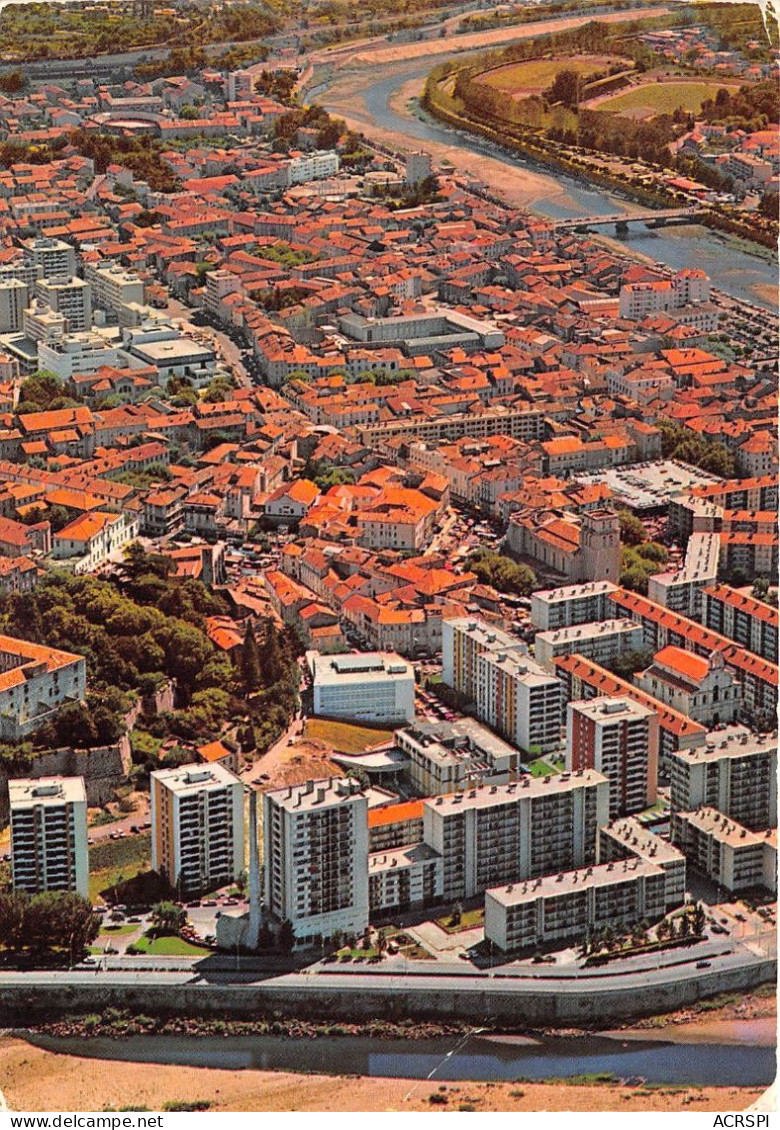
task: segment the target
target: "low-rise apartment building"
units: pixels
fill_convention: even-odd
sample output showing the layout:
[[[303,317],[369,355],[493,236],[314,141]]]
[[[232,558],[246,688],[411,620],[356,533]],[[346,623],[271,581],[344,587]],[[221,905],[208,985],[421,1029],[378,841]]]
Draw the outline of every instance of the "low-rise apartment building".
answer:
[[[511,953],[554,942],[583,941],[590,929],[620,926],[644,920],[651,922],[664,916],[666,903],[666,872],[654,863],[634,858],[546,876],[522,883],[513,883],[486,891],[485,899],[485,939],[502,952]]]
[[[778,657],[778,628],[780,620],[778,610],[740,590],[724,584],[717,584],[703,588],[701,615],[702,621],[706,627],[724,636],[757,655],[776,664]]]
[[[397,746],[409,759],[408,773],[413,787],[422,795],[430,796],[456,792],[480,784],[506,784],[518,772],[520,765],[520,752],[473,719],[464,719],[450,723],[430,723],[415,721],[411,726],[397,731],[395,737]]]

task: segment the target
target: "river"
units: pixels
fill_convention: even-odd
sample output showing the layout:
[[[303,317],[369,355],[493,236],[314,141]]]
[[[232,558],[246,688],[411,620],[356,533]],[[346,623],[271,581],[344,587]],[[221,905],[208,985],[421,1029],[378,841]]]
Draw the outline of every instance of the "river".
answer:
[[[399,113],[389,104],[399,91],[413,80],[422,80],[438,60],[431,58],[423,66],[399,68],[382,79],[374,80],[368,75],[356,96],[361,98],[368,118],[377,126],[398,136],[399,142],[433,142],[499,160],[507,166],[542,176],[555,189],[548,200],[542,195],[530,205],[530,210],[545,217],[558,219],[589,215],[609,215],[630,212],[632,205],[619,195],[600,188],[593,188],[575,178],[560,172],[552,173],[542,165],[511,153],[477,136],[447,127],[421,112],[418,117]],[[707,271],[715,286],[731,296],[756,303],[768,309],[776,309],[776,302],[770,296],[777,288],[777,263],[750,253],[732,239],[699,225],[650,229],[644,224],[632,224],[626,234],[610,236],[625,247],[628,253],[637,252],[675,269],[696,265]],[[327,108],[330,82],[324,82],[308,91],[308,98],[319,101]]]
[[[124,1039],[33,1036],[24,1037],[44,1050],[88,1058],[215,1068],[274,1070],[321,1074],[420,1079],[487,1081],[539,1080],[597,1073],[611,1074],[623,1079],[640,1077],[651,1083],[735,1086],[762,1086],[771,1084],[776,1072],[775,1048],[728,1044],[693,1044],[684,1046],[655,1040],[624,1040],[599,1036],[554,1037],[533,1041],[509,1037],[493,1038],[483,1035],[415,1040],[332,1037],[305,1039],[265,1036],[212,1037],[138,1036]]]

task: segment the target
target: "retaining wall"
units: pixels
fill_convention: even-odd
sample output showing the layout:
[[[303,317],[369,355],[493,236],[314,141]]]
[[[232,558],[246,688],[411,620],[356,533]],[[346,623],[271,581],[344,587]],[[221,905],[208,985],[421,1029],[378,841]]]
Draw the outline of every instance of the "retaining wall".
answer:
[[[560,991],[529,986],[504,987],[494,980],[468,981],[458,989],[417,988],[398,977],[388,976],[386,985],[368,987],[345,976],[338,988],[319,986],[315,974],[305,986],[270,981],[262,985],[216,984],[167,985],[142,982],[137,985],[111,983],[109,974],[96,974],[95,983],[72,985],[7,985],[0,987],[0,1024],[17,1024],[33,1018],[51,1018],[64,1013],[90,1013],[113,1007],[150,1015],[254,1017],[271,1014],[350,1021],[373,1019],[467,1020],[472,1022],[534,1027],[541,1026],[575,1027],[673,1010],[718,993],[747,989],[776,980],[776,960],[766,960],[728,971],[696,974],[682,981],[634,987],[597,984],[591,978],[579,988]]]

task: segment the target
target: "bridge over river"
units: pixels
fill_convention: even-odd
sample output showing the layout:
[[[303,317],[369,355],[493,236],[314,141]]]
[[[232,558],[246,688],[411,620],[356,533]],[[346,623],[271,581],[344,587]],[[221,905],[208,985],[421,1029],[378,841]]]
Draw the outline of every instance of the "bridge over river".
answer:
[[[652,229],[675,223],[688,223],[707,210],[701,205],[693,205],[680,208],[663,210],[659,209],[629,215],[625,214],[583,216],[553,221],[552,226],[557,231],[582,231],[595,227],[614,225],[616,230],[620,232],[628,230],[628,225],[634,223],[643,223]]]

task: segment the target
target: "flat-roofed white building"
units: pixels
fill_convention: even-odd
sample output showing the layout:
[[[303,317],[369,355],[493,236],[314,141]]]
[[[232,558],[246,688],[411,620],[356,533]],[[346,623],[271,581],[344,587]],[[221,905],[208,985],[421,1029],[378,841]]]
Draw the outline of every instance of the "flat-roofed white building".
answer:
[[[263,797],[263,821],[266,910],[279,921],[289,921],[298,942],[331,937],[335,932],[357,934],[364,930],[369,920],[368,839],[368,800],[358,781],[350,778],[330,778],[268,791]]]
[[[34,894],[49,891],[70,891],[88,897],[87,797],[83,778],[51,776],[34,779],[12,779],[9,783],[12,870],[14,889]]]
[[[755,735],[743,726],[712,732],[702,746],[670,752],[670,797],[673,810],[687,811],[709,806],[750,829],[758,831],[777,825],[777,735]]]
[[[425,800],[423,814],[425,843],[443,857],[443,899],[450,900],[472,897],[495,885],[540,876],[552,872],[594,863],[598,828],[609,823],[609,787],[606,778],[592,769],[542,778],[526,776],[516,783],[489,786]]]
[[[414,699],[414,667],[396,653],[379,652],[338,655],[325,655],[311,651],[306,654],[312,677],[313,714],[338,718],[347,718],[379,724],[395,724],[413,720],[415,714]]]
[[[643,626],[625,617],[569,626],[537,633],[534,642],[535,659],[548,672],[555,673],[555,657],[576,653],[596,663],[606,665],[617,656],[627,652],[636,651],[643,649]]]
[[[537,591],[531,595],[531,621],[539,631],[549,631],[585,623],[590,623],[612,618],[615,606],[608,600],[609,594],[617,590],[617,586],[609,581],[593,581],[587,583],[564,586],[554,589]]]
[[[219,763],[206,766],[199,763],[154,771],[151,776],[152,868],[165,876],[184,898],[233,882],[244,868],[244,784]]]
[[[667,840],[649,830],[632,816],[618,820],[607,827],[600,829],[597,850],[597,859],[600,864],[636,857],[661,867],[666,873],[665,896],[667,912],[683,903],[686,890],[686,856]]]
[[[566,764],[568,770],[593,769],[606,776],[610,783],[610,814],[612,818],[643,810],[655,803],[657,792],[659,738],[657,714],[648,707],[627,697],[614,698],[604,696],[571,702],[568,706]]]
[[[660,866],[634,858],[546,876],[489,890],[485,894],[485,939],[501,950],[509,953],[552,942],[583,940],[590,929],[661,918],[665,912],[665,872]]]
[[[768,829],[763,832],[753,832],[713,808],[702,808],[694,812],[673,812],[671,832],[673,843],[683,851],[692,865],[732,893],[764,886],[774,893],[777,888],[777,863],[776,830]]]

